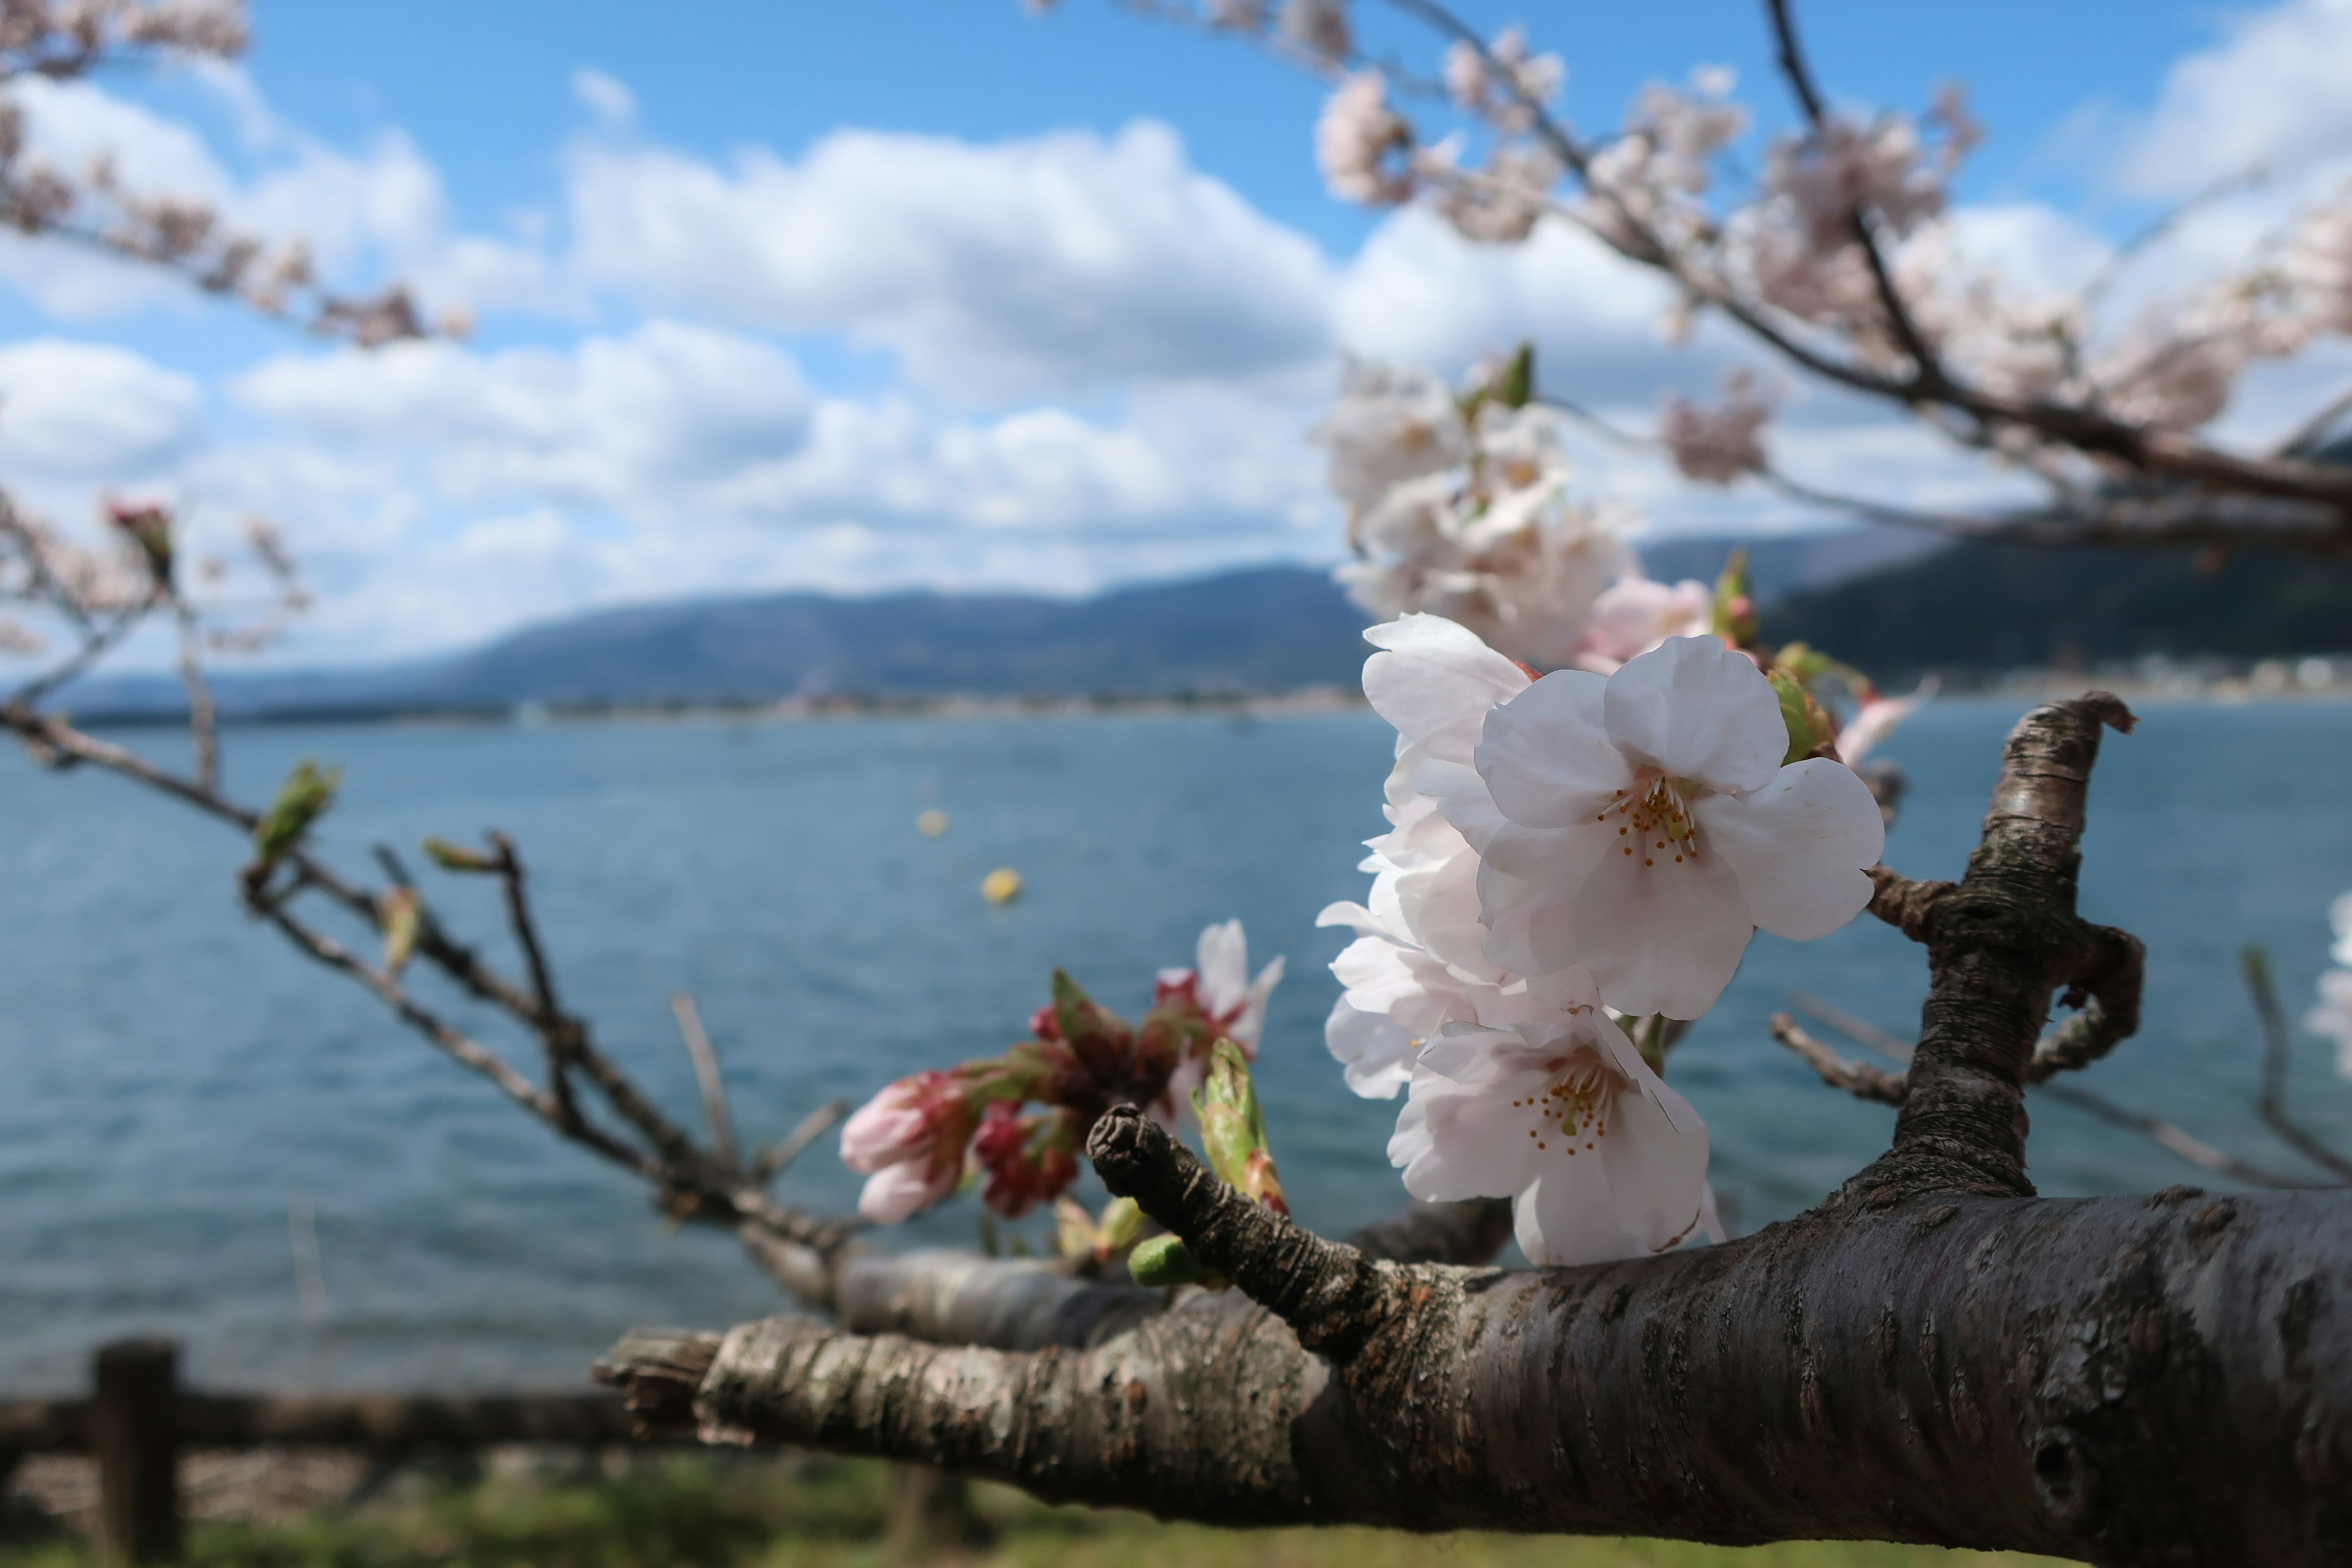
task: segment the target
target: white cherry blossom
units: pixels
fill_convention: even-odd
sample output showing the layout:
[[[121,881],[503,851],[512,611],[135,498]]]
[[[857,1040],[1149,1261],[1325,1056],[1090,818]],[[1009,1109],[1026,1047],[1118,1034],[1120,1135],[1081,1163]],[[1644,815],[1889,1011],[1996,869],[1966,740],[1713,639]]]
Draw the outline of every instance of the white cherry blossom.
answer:
[[[1509,1028],[1451,1023],[1421,1053],[1412,1069],[1410,1096],[1388,1150],[1409,1191],[1425,1201],[1510,1195],[1520,1247],[1538,1265],[1579,1266],[1668,1250],[1704,1227],[1708,1139],[1703,1121],[1685,1099],[1660,1080],[1602,1008],[1590,975],[1572,968],[1544,978],[1535,1016]]]
[[[1483,791],[1446,785],[1440,769],[1423,768],[1421,779],[1444,795],[1446,813],[1482,858],[1478,881],[1488,958],[1508,970],[1533,974],[1579,963],[1591,970],[1606,1003],[1624,1013],[1699,1016],[1727,985],[1755,930],[1811,941],[1843,925],[1866,905],[1872,888],[1865,870],[1883,851],[1884,824],[1869,789],[1844,763],[1814,758],[1782,766],[1788,734],[1770,685],[1749,660],[1711,637],[1673,638],[1606,678],[1573,669],[1550,674],[1486,716],[1475,765]]]
[[[1278,954],[1253,978],[1249,975],[1246,937],[1240,919],[1205,926],[1197,942],[1195,969],[1163,969],[1157,977],[1157,989],[1161,997],[1189,986],[1217,1035],[1233,1040],[1248,1058],[1255,1059],[1270,994],[1285,973],[1285,959]],[[1191,1092],[1204,1081],[1209,1058],[1205,1049],[1187,1053],[1177,1064],[1153,1112],[1171,1127],[1191,1110]]]
[[[1691,578],[1671,584],[1635,575],[1621,579],[1597,598],[1570,662],[1575,668],[1607,676],[1627,661],[1661,646],[1669,637],[1707,636],[1713,628],[1713,593],[1707,584]]]
[[[1476,780],[1470,765],[1488,712],[1531,684],[1527,673],[1457,624],[1430,615],[1412,615],[1365,633],[1378,650],[1366,663],[1363,686],[1373,708],[1399,731],[1383,807],[1392,829],[1373,840],[1362,868],[1375,874],[1368,905],[1335,902],[1318,916],[1318,924],[1352,926],[1360,934],[1331,967],[1347,989],[1326,1026],[1326,1040],[1356,1093],[1391,1099],[1408,1078],[1413,1053],[1446,1022],[1504,1021],[1519,1017],[1524,982],[1486,958],[1484,928],[1478,923],[1477,857],[1433,796],[1416,787],[1415,776],[1432,765]]]
[[[1413,182],[1409,173],[1391,162],[1391,155],[1410,149],[1413,138],[1409,124],[1388,105],[1385,79],[1378,70],[1349,75],[1328,100],[1315,132],[1317,163],[1331,193],[1338,198],[1376,205],[1402,203],[1412,195]]]
[[[1330,452],[1329,487],[1355,512],[1378,503],[1392,487],[1406,480],[1450,469],[1467,460],[1471,439],[1449,389],[1434,375],[1359,362],[1350,365],[1338,398],[1312,437]]]

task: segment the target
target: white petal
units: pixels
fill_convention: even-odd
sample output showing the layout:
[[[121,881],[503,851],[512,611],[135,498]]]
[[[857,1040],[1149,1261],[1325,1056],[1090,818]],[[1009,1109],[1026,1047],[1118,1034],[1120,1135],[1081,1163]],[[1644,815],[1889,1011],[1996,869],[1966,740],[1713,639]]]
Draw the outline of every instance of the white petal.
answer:
[[[1581,827],[1550,830],[1506,826],[1491,838],[1479,867],[1477,879],[1482,921],[1488,932],[1482,950],[1486,959],[1510,972],[1524,974],[1545,972],[1581,961],[1573,919],[1578,891],[1619,842],[1613,834]]]
[[[1540,1073],[1507,1075],[1485,1083],[1462,1083],[1431,1068],[1428,1053],[1443,1041],[1426,1047],[1412,1075],[1409,1100],[1389,1148],[1391,1163],[1404,1166],[1403,1184],[1414,1196],[1428,1202],[1512,1194],[1528,1183],[1536,1158],[1535,1140],[1526,1136],[1533,1120],[1530,1109],[1510,1103],[1538,1092],[1546,1080]]]
[[[891,1164],[872,1174],[863,1186],[858,1204],[860,1215],[877,1225],[900,1223],[953,1191],[959,1170],[951,1162],[940,1178],[934,1179],[928,1173],[928,1162],[917,1160]]]
[[[1210,1013],[1222,1013],[1243,1004],[1248,985],[1246,942],[1241,921],[1235,919],[1202,929],[1197,946],[1197,966],[1200,978],[1200,998]]]
[[[1607,735],[1620,750],[1672,775],[1689,778],[1724,794],[1753,791],[1769,781],[1789,749],[1786,726],[1771,685],[1753,663],[1713,637],[1669,638],[1657,648],[1631,660],[1606,679],[1604,711]],[[1497,789],[1497,797],[1508,813],[1511,805]]]
[[[1352,927],[1361,935],[1391,935],[1370,910],[1360,904],[1345,900],[1339,900],[1326,906],[1318,914],[1315,922],[1318,927],[1342,925]]]
[[[1829,759],[1809,759],[1781,768],[1764,787],[1744,796],[1704,796],[1692,806],[1705,852],[1728,865],[1738,878],[1747,910],[1761,928],[1790,940],[1812,941],[1843,926],[1868,903],[1873,887],[1864,868],[1879,861],[1884,848],[1884,820],[1869,788],[1849,767]]]
[[[1556,828],[1590,818],[1633,781],[1632,769],[1603,725],[1603,702],[1608,681],[1586,672],[1570,670],[1551,673],[1488,715],[1475,754],[1475,765],[1503,816],[1524,826]]]
[[[1699,1219],[1708,1154],[1708,1136],[1703,1124],[1685,1101],[1680,1103],[1685,1130],[1650,1093],[1631,1089],[1617,1096],[1606,1137],[1592,1141],[1600,1162],[1607,1173],[1615,1221],[1646,1253],[1661,1250],[1694,1234]],[[1655,1089],[1681,1102],[1681,1097],[1654,1079]]]
[[[1591,971],[1608,1005],[1628,1014],[1663,1013],[1673,1018],[1694,1019],[1706,1012],[1731,979],[1754,930],[1736,877],[1726,859],[1711,851],[1676,864],[1672,848],[1628,845],[1611,835],[1612,850],[1576,889],[1567,922],[1579,938],[1572,956]]]
[[[1607,1173],[1598,1157],[1554,1158],[1547,1154],[1538,1179],[1517,1195],[1514,1205],[1515,1233],[1523,1252],[1539,1267],[1573,1267],[1642,1256],[1646,1250],[1618,1224]]]
[[[1412,784],[1418,794],[1433,799],[1448,823],[1472,848],[1482,853],[1494,835],[1507,821],[1496,805],[1485,782],[1472,766],[1432,760],[1415,767]]]
[[[1409,1083],[1415,1052],[1413,1039],[1407,1030],[1385,1016],[1361,1011],[1344,999],[1335,1004],[1325,1028],[1327,1049],[1343,1065],[1345,1080],[1350,1090],[1360,1097],[1392,1100]]]
[[[1499,973],[1486,955],[1486,930],[1482,921],[1479,858],[1466,848],[1440,866],[1399,876],[1395,889],[1407,931],[1413,941],[1441,961],[1489,982],[1499,980]]]
[[[1529,683],[1524,672],[1466,629],[1437,616],[1412,615],[1366,631],[1365,640],[1384,650],[1369,658],[1364,669],[1364,690],[1374,710],[1398,730],[1402,746],[1419,749],[1424,754],[1467,763],[1488,710],[1526,689]]]

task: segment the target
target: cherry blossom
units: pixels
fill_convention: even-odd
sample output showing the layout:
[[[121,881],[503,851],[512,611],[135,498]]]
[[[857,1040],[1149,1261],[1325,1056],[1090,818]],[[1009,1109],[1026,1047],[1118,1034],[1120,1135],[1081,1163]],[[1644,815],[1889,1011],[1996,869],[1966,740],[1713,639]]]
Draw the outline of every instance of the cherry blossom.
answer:
[[[1360,934],[1331,965],[1346,990],[1326,1025],[1326,1040],[1355,1093],[1391,1099],[1409,1075],[1412,1053],[1446,1021],[1513,1021],[1524,1013],[1524,982],[1487,960],[1478,914],[1475,853],[1441,808],[1441,800],[1415,783],[1426,769],[1439,769],[1440,782],[1464,775],[1475,786],[1472,762],[1488,711],[1528,688],[1528,674],[1457,624],[1423,613],[1370,629],[1365,637],[1378,650],[1366,662],[1363,685],[1373,708],[1399,731],[1383,806],[1391,831],[1369,841],[1363,868],[1375,874],[1368,903],[1334,902],[1318,915],[1318,924],[1351,926]]]
[[[1544,978],[1538,1016],[1507,1028],[1449,1023],[1414,1062],[1408,1100],[1388,1150],[1409,1191],[1424,1201],[1511,1196],[1517,1237],[1527,1256],[1538,1265],[1573,1266],[1648,1255],[1671,1248],[1703,1227],[1708,1142],[1705,1123],[1685,1100],[1659,1079],[1604,1011],[1590,975],[1572,968]]]
[[[1885,830],[1870,789],[1844,763],[1816,758],[1782,765],[1789,737],[1771,686],[1752,662],[1715,637],[1675,637],[1604,678],[1572,669],[1549,675],[1486,717],[1475,767],[1491,798],[1448,795],[1446,813],[1482,858],[1478,884],[1489,959],[1524,974],[1580,963],[1591,969],[1608,1005],[1628,1013],[1696,1018],[1719,996],[1758,927],[1793,940],[1813,940],[1843,925],[1866,905]]]
[[[2324,972],[2318,980],[2318,1003],[2304,1018],[2306,1029],[2334,1041],[2336,1047],[2336,1069],[2340,1077],[2352,1079],[2352,892],[2339,897],[2331,907],[2331,922],[2336,939],[2329,954],[2338,967]]]
[[[1891,699],[1873,694],[1839,730],[1836,745],[1839,760],[1850,766],[1858,766],[1876,746],[1892,735],[1904,721],[1924,705],[1937,688],[1932,677],[1923,681],[1911,696]]]
[[[1312,437],[1330,451],[1328,486],[1354,512],[1378,503],[1392,487],[1405,480],[1452,468],[1469,458],[1470,434],[1444,382],[1428,374],[1358,362],[1349,365],[1339,395]]]
[[[1279,26],[1284,35],[1298,46],[1321,58],[1332,60],[1345,59],[1353,50],[1354,45],[1346,0],[1286,0],[1279,15]]]
[[[1607,676],[1629,660],[1657,647],[1670,637],[1706,636],[1711,631],[1714,618],[1713,593],[1706,584],[1689,578],[1669,584],[1635,574],[1620,580],[1597,598],[1570,661],[1574,668]]]
[[[1248,972],[1246,938],[1241,921],[1235,919],[1204,928],[1197,941],[1195,970],[1162,970],[1155,985],[1155,1008],[1165,1008],[1177,1002],[1190,999],[1204,1016],[1205,1027],[1190,1031],[1159,1105],[1163,1120],[1172,1123],[1190,1108],[1191,1092],[1203,1081],[1211,1048],[1219,1037],[1233,1039],[1246,1058],[1254,1060],[1261,1039],[1268,998],[1285,972],[1285,959],[1278,954],[1252,979]]]
[[[1858,209],[1873,211],[1896,236],[1905,235],[1943,210],[1946,192],[1938,175],[1923,164],[1923,148],[1915,125],[1906,116],[1884,114],[1866,127],[1845,116],[1832,117],[1807,138],[1781,140],[1772,150],[1764,179],[1767,194],[1788,201],[1813,253],[1825,255],[1854,244],[1853,221]]]
[[[859,1198],[860,1215],[877,1224],[897,1224],[951,1194],[961,1176],[966,1148],[982,1118],[960,1074],[931,1069],[892,1082],[848,1119],[842,1129],[841,1155],[849,1169],[869,1175]]]
[[[1713,407],[1695,404],[1671,392],[1665,395],[1659,432],[1675,465],[1685,477],[1703,483],[1727,486],[1745,475],[1764,471],[1768,464],[1759,434],[1771,417],[1771,406],[1758,395],[1752,375],[1737,371],[1726,380],[1724,402]]]
[[[1385,79],[1377,69],[1349,75],[1328,100],[1315,132],[1317,163],[1334,196],[1368,205],[1395,205],[1409,199],[1415,188],[1411,174],[1391,157],[1412,147],[1411,127],[1388,106]]]

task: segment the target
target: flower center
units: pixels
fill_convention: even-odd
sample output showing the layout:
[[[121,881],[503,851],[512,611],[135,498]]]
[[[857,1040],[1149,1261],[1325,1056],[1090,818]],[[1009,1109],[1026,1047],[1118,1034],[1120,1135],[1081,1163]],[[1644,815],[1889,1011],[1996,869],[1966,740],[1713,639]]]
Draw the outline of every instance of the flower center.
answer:
[[[1696,826],[1688,805],[1704,788],[1692,780],[1643,772],[1631,787],[1618,789],[1611,804],[1595,815],[1598,825],[1615,821],[1622,853],[1628,858],[1638,856],[1644,868],[1695,863],[1700,852]]]
[[[1528,1097],[1512,1102],[1513,1107],[1531,1110],[1536,1123],[1526,1133],[1540,1151],[1548,1152],[1554,1142],[1561,1142],[1571,1158],[1580,1150],[1594,1150],[1607,1130],[1608,1117],[1617,1088],[1616,1077],[1589,1047],[1554,1065],[1553,1076],[1545,1087]]]

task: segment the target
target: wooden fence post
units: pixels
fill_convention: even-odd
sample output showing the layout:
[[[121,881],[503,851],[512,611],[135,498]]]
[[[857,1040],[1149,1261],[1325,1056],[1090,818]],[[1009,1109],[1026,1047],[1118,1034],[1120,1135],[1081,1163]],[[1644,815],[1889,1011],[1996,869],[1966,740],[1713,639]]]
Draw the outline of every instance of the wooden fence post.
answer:
[[[177,1467],[179,1435],[176,1342],[163,1338],[120,1342],[100,1347],[93,1359],[94,1393],[89,1410],[89,1442],[100,1468],[100,1538],[109,1556],[120,1563],[144,1564],[177,1561],[182,1547]]]

